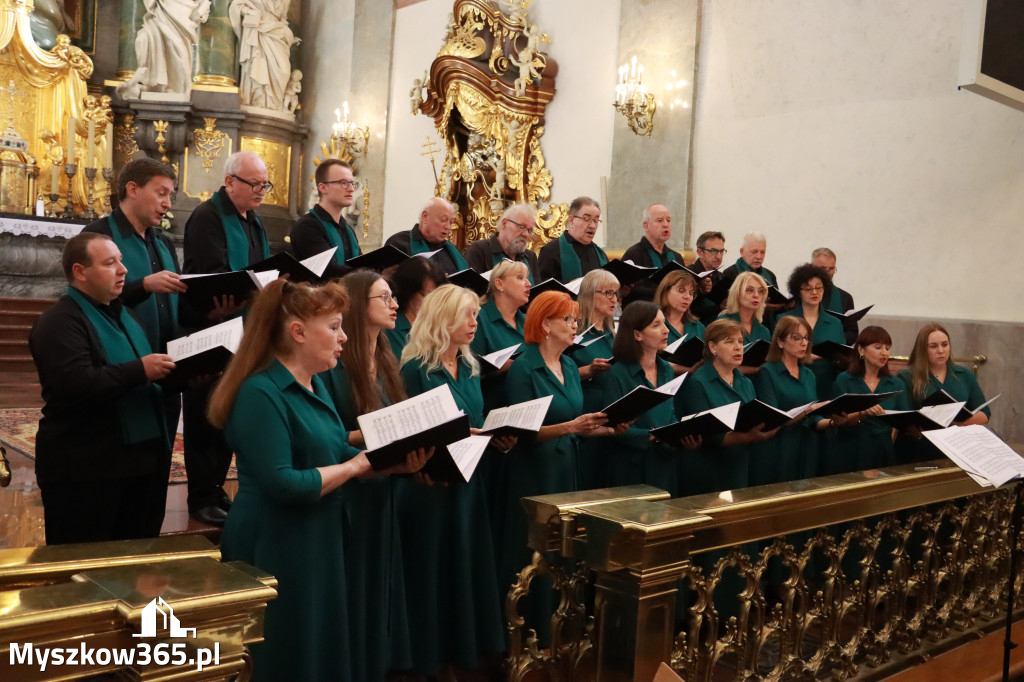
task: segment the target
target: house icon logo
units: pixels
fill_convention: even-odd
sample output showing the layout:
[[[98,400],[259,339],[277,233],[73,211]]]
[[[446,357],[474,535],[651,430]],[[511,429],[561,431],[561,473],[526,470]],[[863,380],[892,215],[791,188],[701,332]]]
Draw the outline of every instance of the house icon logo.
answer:
[[[143,609],[141,633],[131,635],[135,637],[157,637],[158,625],[158,617],[162,624],[160,629],[167,632],[169,637],[185,637],[190,635],[196,638],[196,628],[182,628],[178,619],[173,613],[173,609],[160,597],[156,597]]]

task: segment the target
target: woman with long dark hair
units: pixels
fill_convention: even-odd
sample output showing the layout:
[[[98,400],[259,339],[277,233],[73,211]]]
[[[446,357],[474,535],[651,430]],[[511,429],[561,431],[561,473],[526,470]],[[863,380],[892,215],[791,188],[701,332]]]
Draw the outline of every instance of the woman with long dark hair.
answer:
[[[437,287],[445,283],[444,273],[429,259],[421,257],[412,257],[401,263],[389,279],[393,294],[398,303],[398,313],[395,326],[384,331],[396,358],[400,358],[412,325],[425,296]]]

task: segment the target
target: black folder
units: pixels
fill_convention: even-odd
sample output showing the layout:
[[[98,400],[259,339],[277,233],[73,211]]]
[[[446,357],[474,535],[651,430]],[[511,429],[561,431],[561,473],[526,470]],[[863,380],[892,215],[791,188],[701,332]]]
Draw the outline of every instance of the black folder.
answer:
[[[355,269],[360,268],[367,268],[375,270],[379,272],[394,265],[398,265],[412,256],[394,246],[386,244],[380,248],[361,255],[348,259],[345,264]]]
[[[858,322],[872,309],[874,304],[873,304],[859,310],[854,310],[847,312],[839,312],[827,309],[826,312],[842,320],[847,321]]]
[[[579,343],[574,343],[567,348],[563,353],[567,355],[570,355],[589,346],[591,343],[595,343],[605,337],[611,335],[611,332],[606,332],[600,335]],[[584,335],[579,333],[578,337]]]
[[[398,439],[376,449],[366,451],[366,456],[375,471],[382,471],[405,462],[406,457],[409,452],[417,449],[434,447],[434,453],[422,470],[435,481],[453,483],[465,480],[447,449],[447,445],[463,439],[470,435],[468,416],[462,413],[451,420],[403,438]]]
[[[280,276],[288,275],[289,282],[298,283],[307,283],[318,284],[323,282],[324,278],[316,274],[289,253],[281,252],[251,266],[247,269],[257,272],[264,272],[270,270],[278,270]]]
[[[234,355],[231,351],[223,346],[218,345],[204,350],[188,357],[175,361],[175,368],[166,376],[157,382],[166,390],[179,393],[188,387],[189,383],[202,376],[220,374]]]
[[[557,291],[569,294],[572,299],[576,301],[577,295],[567,288],[564,284],[553,278],[549,278],[531,287],[530,292],[530,301],[540,294],[546,291]]]
[[[489,285],[489,281],[472,268],[468,268],[447,276],[448,282],[452,284],[470,289],[480,296],[485,296]]]
[[[611,426],[632,421],[644,413],[663,402],[672,399],[673,395],[660,392],[646,386],[637,386],[624,396],[615,401],[600,411],[604,413],[608,419],[607,425]]]
[[[788,414],[757,399],[741,405],[734,429],[739,432],[748,431],[763,423],[766,430],[771,430],[781,426],[792,419]]]
[[[767,304],[785,304],[791,301],[792,298],[784,293],[774,285],[769,285],[768,290],[768,297]]]
[[[695,415],[691,415],[678,422],[653,429],[649,432],[658,440],[677,447],[681,447],[683,438],[687,436],[694,436],[709,437],[726,433],[732,430],[729,425],[723,422],[716,416],[709,411]]]
[[[670,353],[666,350],[660,351],[660,355],[669,362],[675,363],[684,367],[691,367],[703,359],[704,342],[698,336],[692,336],[682,342],[675,352]]]
[[[855,347],[832,341],[823,341],[813,345],[812,352],[814,354],[833,361],[843,363],[848,363],[852,361],[857,352]]]
[[[770,342],[761,339],[757,339],[744,346],[744,350],[742,362],[742,366],[751,367],[759,367],[764,364],[768,352],[770,348]]]
[[[905,430],[911,426],[915,426],[922,431],[933,430],[945,428],[942,424],[936,422],[919,411],[913,410],[908,411],[888,411],[883,415],[878,418],[884,421],[894,428],[901,430]]]
[[[619,259],[615,259],[602,266],[602,268],[612,273],[618,280],[621,286],[628,286],[647,278],[654,274],[658,268],[639,266],[627,263]]]
[[[876,394],[872,393],[861,394],[845,393],[832,400],[828,401],[811,412],[814,416],[826,417],[846,413],[859,412],[870,408],[902,392],[894,391]]]
[[[665,265],[650,275],[650,278],[655,285],[659,285],[665,277],[672,272],[677,271],[683,271],[687,272],[699,283],[700,279],[698,273],[678,262],[674,261],[668,261]]]
[[[253,275],[247,270],[226,272],[187,278],[183,280],[187,287],[186,291],[180,294],[196,311],[207,312],[214,308],[214,298],[230,295],[234,297],[236,304],[244,302],[250,295],[259,290],[259,286]]]
[[[943,389],[939,389],[927,397],[922,402],[922,407],[929,406],[935,406],[960,402]],[[975,415],[978,411],[997,399],[999,395],[993,398],[974,410],[970,410],[964,405],[954,419],[954,422],[965,421]]]

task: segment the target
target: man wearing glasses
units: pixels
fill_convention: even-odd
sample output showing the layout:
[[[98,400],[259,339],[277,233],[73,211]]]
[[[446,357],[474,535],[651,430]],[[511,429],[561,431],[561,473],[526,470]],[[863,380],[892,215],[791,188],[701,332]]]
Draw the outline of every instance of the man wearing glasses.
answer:
[[[608,259],[604,251],[593,242],[597,230],[601,223],[601,210],[597,202],[585,196],[575,198],[570,205],[566,230],[556,239],[545,245],[539,252],[540,279],[553,278],[564,283],[571,281],[607,264]]]
[[[468,264],[456,247],[448,240],[455,217],[455,209],[450,202],[439,197],[432,197],[422,209],[419,222],[411,230],[395,233],[386,240],[385,244],[393,246],[412,256],[433,251],[438,251],[431,259],[446,276],[468,268]]]
[[[536,254],[529,248],[536,227],[535,208],[529,204],[521,203],[508,207],[499,222],[498,231],[490,238],[473,242],[467,249],[465,257],[470,267],[480,273],[488,271],[505,259],[523,262],[528,266],[528,273],[531,284],[535,284],[539,275],[538,260]]]
[[[254,151],[239,151],[229,157],[225,166],[225,183],[212,198],[197,206],[185,225],[183,273],[188,274],[205,274],[241,270],[270,257],[266,233],[255,211],[272,188],[265,163]],[[205,416],[211,385],[186,389],[183,395],[184,453],[188,480],[188,506],[191,517],[209,525],[222,526],[231,503],[223,487],[232,454],[220,430],[210,425]],[[244,305],[235,303],[232,297],[225,297],[208,316],[187,315],[190,321],[198,327],[209,326],[239,312]]]
[[[644,234],[638,243],[628,248],[622,256],[622,261],[631,260],[635,265],[660,268],[670,262],[675,262],[683,266],[684,260],[680,253],[668,247],[667,243],[672,234],[671,214],[668,208],[661,204],[652,204],[644,209],[642,216]],[[629,292],[623,304],[624,306],[636,300],[652,300],[657,284],[648,277],[635,283]]]
[[[340,278],[352,269],[344,263],[349,259],[362,254],[355,234],[342,215],[342,211],[353,204],[355,193],[361,189],[360,183],[355,180],[348,162],[334,158],[328,158],[318,166],[314,174],[319,200],[308,213],[298,219],[293,225],[290,232],[290,242],[295,255],[300,260],[313,256],[333,247],[337,247],[333,260],[324,271],[324,278]]]
[[[694,273],[712,272],[711,274],[701,279],[699,283],[696,300],[692,304],[692,311],[705,326],[714,321],[721,311],[721,302],[727,297],[728,287],[721,286],[723,276],[719,269],[726,253],[724,235],[717,231],[706,231],[699,236],[696,243],[697,260],[688,267]]]
[[[812,253],[811,263],[823,269],[832,280],[831,292],[829,298],[823,301],[824,307],[828,310],[845,313],[854,309],[855,305],[851,294],[839,288],[834,281],[834,277],[837,271],[835,254],[831,249],[823,247],[815,249]],[[859,334],[859,328],[857,320],[841,319],[847,345],[853,345]]]

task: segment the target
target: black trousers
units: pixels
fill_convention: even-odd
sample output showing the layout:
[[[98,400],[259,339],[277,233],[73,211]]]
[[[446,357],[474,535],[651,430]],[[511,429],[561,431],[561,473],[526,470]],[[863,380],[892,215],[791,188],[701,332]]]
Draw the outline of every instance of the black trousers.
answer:
[[[190,513],[207,506],[216,505],[225,495],[223,486],[231,460],[232,453],[225,440],[223,431],[214,427],[207,419],[206,412],[213,383],[201,387],[188,389],[182,394],[184,437],[184,458],[188,481],[188,508]]]

